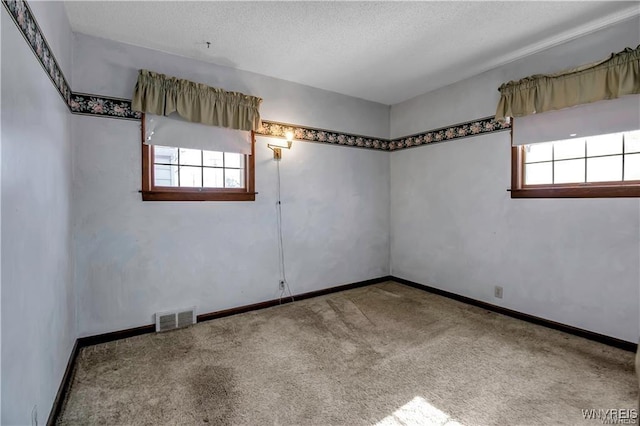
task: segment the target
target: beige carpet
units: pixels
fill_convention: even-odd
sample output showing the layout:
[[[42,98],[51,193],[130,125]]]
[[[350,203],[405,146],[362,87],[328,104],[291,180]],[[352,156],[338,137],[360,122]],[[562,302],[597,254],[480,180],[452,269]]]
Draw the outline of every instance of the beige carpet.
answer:
[[[636,408],[637,385],[633,367],[634,354],[477,308],[398,284],[389,282],[208,322],[174,332],[146,335],[83,349],[79,357],[73,383],[58,424],[155,425],[201,424],[222,425],[394,425],[413,424],[436,425],[500,425],[603,424],[597,420],[583,420],[582,409]]]

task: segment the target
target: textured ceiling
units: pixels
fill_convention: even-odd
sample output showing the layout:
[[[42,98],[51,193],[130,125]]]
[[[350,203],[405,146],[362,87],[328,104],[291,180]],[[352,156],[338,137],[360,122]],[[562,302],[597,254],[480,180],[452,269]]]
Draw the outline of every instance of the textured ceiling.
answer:
[[[74,31],[233,67],[386,104],[394,104],[476,74],[523,56],[640,13],[640,2],[581,1],[567,2],[512,1],[508,2],[180,2],[158,2],[66,1],[66,8]]]

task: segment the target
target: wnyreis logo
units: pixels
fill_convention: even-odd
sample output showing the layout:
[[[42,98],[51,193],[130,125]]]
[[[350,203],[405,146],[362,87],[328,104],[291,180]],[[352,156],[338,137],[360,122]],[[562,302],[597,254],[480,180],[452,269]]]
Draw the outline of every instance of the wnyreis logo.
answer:
[[[584,420],[598,420],[602,422],[602,424],[638,424],[638,414],[637,409],[581,409]]]

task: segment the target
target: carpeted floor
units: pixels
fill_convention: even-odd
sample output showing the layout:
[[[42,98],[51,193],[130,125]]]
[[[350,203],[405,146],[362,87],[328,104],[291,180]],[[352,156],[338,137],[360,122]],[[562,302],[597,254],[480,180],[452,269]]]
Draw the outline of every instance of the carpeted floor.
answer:
[[[501,425],[602,424],[597,420],[583,420],[582,409],[636,409],[637,385],[633,367],[634,354],[504,316],[395,283],[389,282],[207,322],[183,330],[141,336],[86,348],[80,354],[70,392],[57,424],[156,425],[274,425],[396,425],[413,424],[436,425]]]

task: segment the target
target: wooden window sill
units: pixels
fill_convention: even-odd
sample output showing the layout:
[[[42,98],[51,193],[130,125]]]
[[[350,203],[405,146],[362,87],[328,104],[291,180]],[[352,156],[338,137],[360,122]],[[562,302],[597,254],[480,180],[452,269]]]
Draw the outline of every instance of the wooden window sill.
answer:
[[[207,191],[169,191],[155,190],[153,191],[141,191],[143,201],[255,201],[256,192]]]
[[[510,189],[511,198],[607,198],[630,197],[640,197],[640,185],[621,185],[619,186],[594,186],[572,187],[539,187],[516,189]]]

